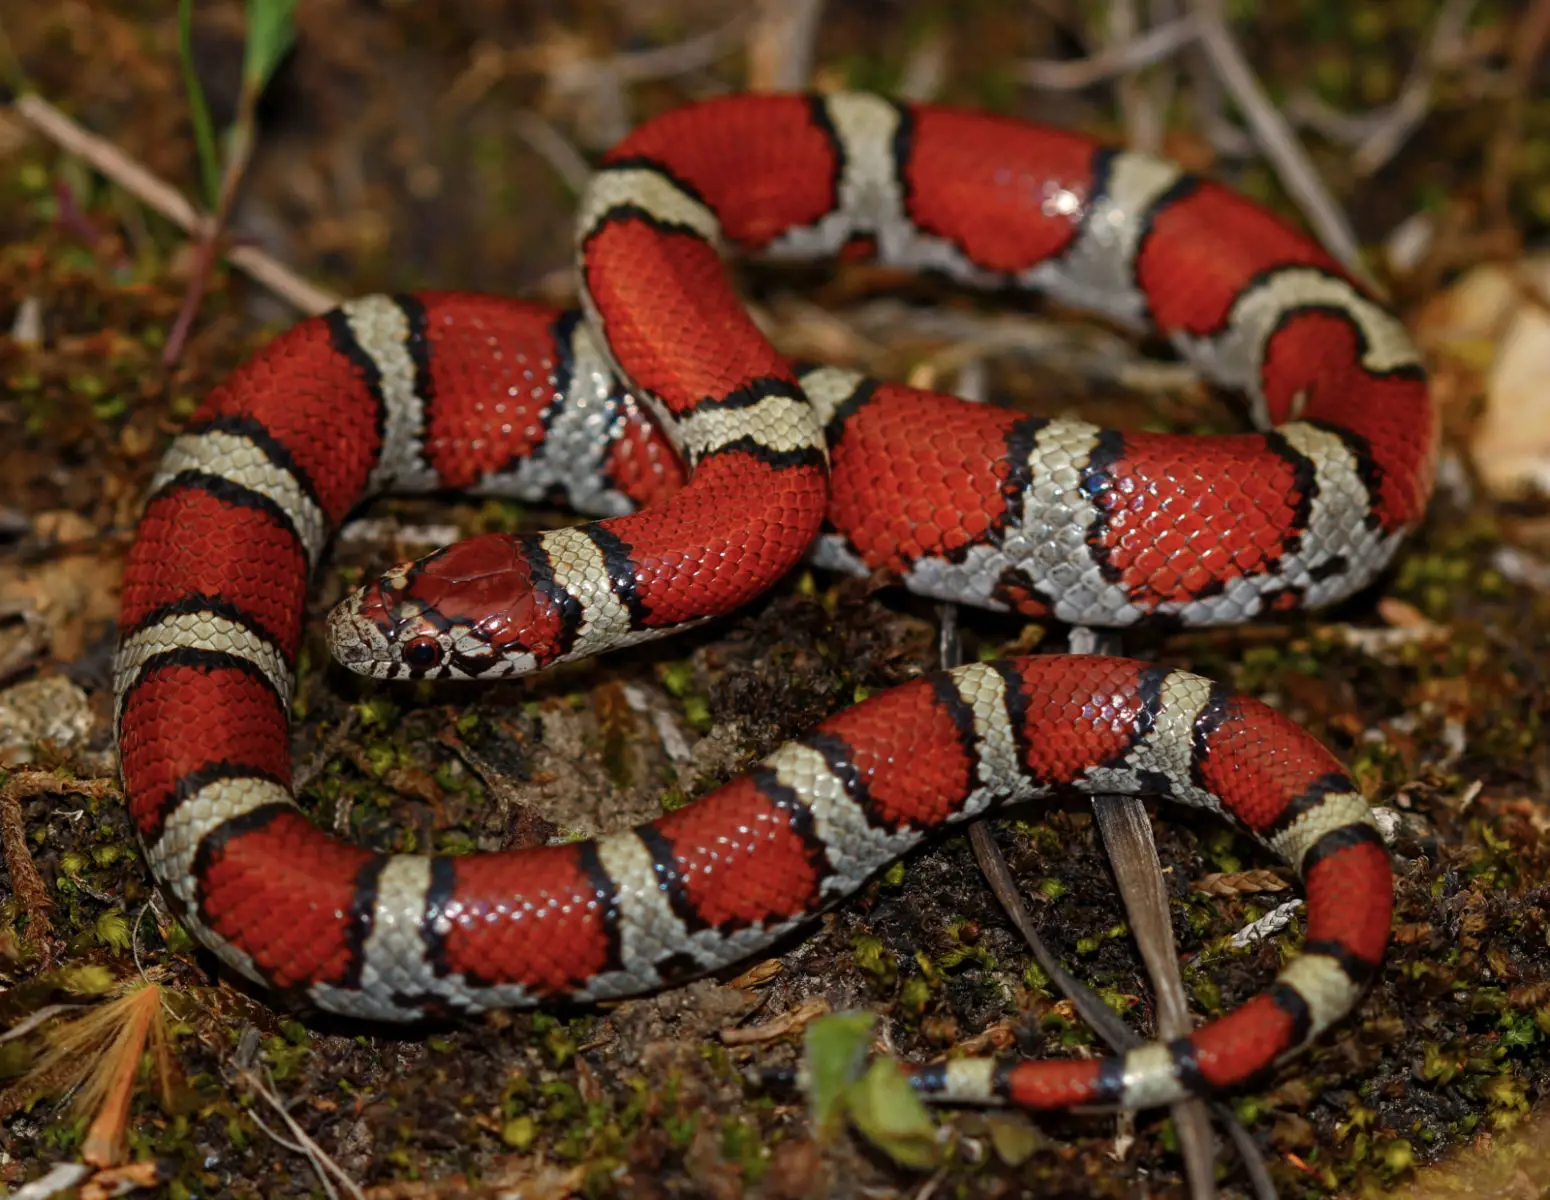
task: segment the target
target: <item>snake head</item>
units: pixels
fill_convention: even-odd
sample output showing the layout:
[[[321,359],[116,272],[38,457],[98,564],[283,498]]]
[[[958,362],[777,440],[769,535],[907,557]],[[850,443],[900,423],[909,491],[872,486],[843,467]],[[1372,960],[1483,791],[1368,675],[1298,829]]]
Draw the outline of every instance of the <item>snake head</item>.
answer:
[[[345,597],[328,616],[328,639],[333,657],[358,674],[387,679],[513,677],[534,672],[562,656],[565,638],[562,610],[552,589],[535,580],[527,537],[490,533],[465,540],[395,568]]]

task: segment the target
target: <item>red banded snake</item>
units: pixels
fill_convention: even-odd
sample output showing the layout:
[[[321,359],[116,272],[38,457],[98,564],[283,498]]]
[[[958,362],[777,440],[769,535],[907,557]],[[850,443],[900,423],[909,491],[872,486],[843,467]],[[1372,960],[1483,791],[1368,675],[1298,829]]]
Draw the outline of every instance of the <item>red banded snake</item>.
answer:
[[[1346,1014],[1381,961],[1391,914],[1390,867],[1364,801],[1331,755],[1274,711],[1185,673],[1118,659],[1046,656],[975,665],[914,680],[839,714],[685,810],[597,841],[460,857],[376,855],[320,832],[295,806],[290,789],[289,711],[307,582],[334,528],[375,493],[460,488],[564,500],[609,519],[542,535],[477,537],[390,572],[334,610],[329,635],[342,662],[376,677],[512,676],[663,634],[736,608],[765,590],[816,544],[819,564],[854,571],[887,569],[920,594],[1092,625],[1225,623],[1344,598],[1373,580],[1425,510],[1437,440],[1424,375],[1401,325],[1310,242],[1252,203],[1161,160],[1100,147],[1085,137],[976,113],[837,95],[730,97],[648,121],[607,156],[583,197],[576,251],[586,317],[489,297],[445,293],[362,298],[284,333],[217,387],[166,453],[126,566],[116,678],[121,762],[131,813],[153,872],[200,939],[241,974],[327,1010],[380,1019],[639,993],[726,966],[759,951],[938,829],[1011,801],[1086,790],[1162,795],[1229,815],[1299,871],[1307,889],[1307,943],[1266,992],[1187,1038],[1102,1061],[956,1062],[915,1075],[927,1093],[1045,1108],[1109,1101],[1142,1107],[1242,1083]],[[781,258],[863,251],[980,287],[1023,287],[1165,338],[1210,381],[1242,391],[1259,432],[1209,438],[1109,432],[1072,418],[1034,419],[821,367],[797,374],[756,329],[727,283],[719,254],[731,248]],[[627,378],[680,451],[689,479],[623,388]]]

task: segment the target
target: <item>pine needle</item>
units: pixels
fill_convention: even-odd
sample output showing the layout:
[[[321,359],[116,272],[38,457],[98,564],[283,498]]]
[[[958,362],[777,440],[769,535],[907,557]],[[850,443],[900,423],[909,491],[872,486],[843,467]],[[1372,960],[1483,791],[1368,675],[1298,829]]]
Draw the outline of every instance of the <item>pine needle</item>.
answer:
[[[96,1007],[76,1019],[57,1024],[43,1034],[47,1047],[27,1076],[42,1090],[77,1091],[70,1109],[73,1116],[91,1118],[82,1149],[83,1161],[102,1168],[123,1161],[131,1102],[142,1056],[149,1049],[163,1104],[171,1105],[174,1064],[163,1018],[162,992],[158,984],[135,982],[120,997]]]

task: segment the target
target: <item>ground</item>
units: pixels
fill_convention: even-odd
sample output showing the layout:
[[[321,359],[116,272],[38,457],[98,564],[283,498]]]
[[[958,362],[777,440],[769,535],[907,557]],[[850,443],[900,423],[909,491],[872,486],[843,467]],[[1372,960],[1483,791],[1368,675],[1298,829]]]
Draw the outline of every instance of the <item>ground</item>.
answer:
[[[0,1178],[14,1186],[79,1153],[88,1124],[41,1063],[61,1009],[153,978],[176,1067],[169,1099],[144,1069],[126,1122],[128,1149],[170,1195],[291,1196],[329,1191],[295,1147],[302,1134],[369,1195],[1088,1195],[1183,1194],[1181,1161],[1167,1116],[1041,1118],[945,1113],[934,1167],[901,1166],[854,1129],[815,1132],[802,1094],[765,1075],[798,1062],[804,1018],[826,1007],[876,1011],[890,1053],[920,1061],[971,1043],[1066,1055],[1095,1044],[1029,957],[959,835],[912,856],[744,975],[588,1011],[505,1014],[431,1029],[383,1030],[293,1012],[216,967],[154,896],[114,784],[109,675],[118,568],[159,453],[202,394],[297,311],[234,269],[216,270],[170,365],[163,359],[201,259],[171,222],[0,111],[0,562],[0,749],[8,873],[0,884],[0,1059]],[[1395,939],[1381,975],[1357,1014],[1233,1107],[1262,1149],[1282,1196],[1539,1194],[1550,1169],[1533,1147],[1550,1070],[1547,688],[1546,504],[1478,486],[1471,436],[1489,396],[1482,369],[1430,347],[1447,437],[1443,479],[1427,521],[1380,584],[1336,611],[1240,629],[1127,637],[1126,652],[1197,670],[1272,702],[1341,755],[1373,800],[1401,812]],[[567,299],[572,172],[635,121],[694,96],[770,78],[808,43],[721,0],[515,5],[484,0],[421,6],[321,0],[298,14],[298,42],[259,104],[256,151],[230,214],[236,236],[339,294],[437,285]],[[320,617],[350,586],[446,529],[547,528],[570,517],[506,504],[391,501],[338,545],[315,590],[294,735],[307,808],[373,847],[456,851],[532,844],[645,819],[723,780],[828,713],[934,665],[937,611],[891,587],[802,570],[746,611],[685,636],[525,683],[487,688],[381,688],[326,667]],[[1466,266],[1516,260],[1550,223],[1550,117],[1537,60],[1550,5],[1476,4],[1424,102],[1425,120],[1369,171],[1316,120],[1298,126],[1321,177],[1413,326]],[[1019,81],[1019,61],[1079,57],[1107,36],[1072,4],[831,3],[813,41],[815,82],[916,91],[1123,138],[1159,115],[1164,149],[1298,218],[1298,209],[1264,160],[1211,123],[1209,71],[1186,58],[1171,107],[1152,78],[1041,91]],[[12,91],[33,91],[191,197],[202,193],[171,5],[0,5],[0,58]],[[964,330],[984,335],[1002,306],[852,267],[832,273],[749,271],[740,276],[786,351],[951,384]],[[1244,52],[1282,112],[1317,99],[1346,114],[1390,105],[1458,3],[1279,1],[1228,7]],[[1072,806],[1015,813],[994,834],[1055,953],[1146,1033],[1153,1005],[1090,814]],[[1222,1013],[1267,983],[1301,930],[1238,951],[1226,939],[1276,905],[1260,851],[1226,829],[1164,805],[1153,811],[1187,985],[1197,1015]],[[1177,375],[1116,369],[1108,334],[1014,303],[1012,353],[985,360],[992,395],[1025,408],[1193,430],[1231,421]],[[224,1],[195,6],[192,53],[219,128],[236,110],[244,8]],[[966,653],[1062,645],[1067,631],[964,612]],[[1430,225],[1422,253],[1403,255],[1393,232],[1420,213]],[[678,47],[667,69],[620,67],[654,47]],[[1246,1195],[1236,1159],[1222,1154],[1221,1187]],[[958,322],[941,334],[918,317],[929,309]]]

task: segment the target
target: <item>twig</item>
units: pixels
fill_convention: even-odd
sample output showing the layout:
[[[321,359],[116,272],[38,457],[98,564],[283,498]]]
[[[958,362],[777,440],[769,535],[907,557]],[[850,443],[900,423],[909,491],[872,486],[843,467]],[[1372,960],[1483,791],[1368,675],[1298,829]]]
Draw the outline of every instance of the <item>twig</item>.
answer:
[[[1137,89],[1138,112],[1127,117],[1127,128],[1131,144],[1153,153],[1160,153],[1163,149],[1168,120],[1179,85],[1179,70],[1175,59],[1166,59],[1144,73]],[[1148,7],[1149,18],[1154,28],[1188,17],[1178,13],[1179,0],[1150,0]]]
[[[199,212],[180,192],[132,159],[106,139],[91,134],[37,94],[25,94],[13,101],[12,109],[58,146],[78,157],[120,187],[192,235],[203,237],[212,226],[212,218]],[[316,315],[336,306],[340,298],[306,280],[254,246],[236,245],[224,248],[223,257],[233,265],[304,313]]]
[[[1136,796],[1096,795],[1090,802],[1113,866],[1133,932],[1154,987],[1157,1007],[1156,1020],[1158,1039],[1169,1041],[1189,1035],[1193,1028],[1180,973],[1161,866],[1145,808]],[[1170,1105],[1180,1142],[1192,1196],[1197,1200],[1212,1200],[1215,1196],[1214,1168],[1215,1152],[1206,1105],[1200,1098],[1190,1098]]]
[[[1420,125],[1431,108],[1433,90],[1439,70],[1458,57],[1467,27],[1476,5],[1476,0],[1448,0],[1436,19],[1427,48],[1413,67],[1395,103],[1391,106],[1385,119],[1355,149],[1352,160],[1353,169],[1361,177],[1375,172],[1391,158]]]
[[[262,1075],[251,1067],[237,1071],[237,1078],[248,1086],[278,1114],[290,1135],[289,1139],[280,1136],[266,1124],[250,1109],[247,1114],[264,1133],[281,1145],[305,1157],[331,1200],[337,1200],[338,1192],[328,1177],[333,1176],[354,1200],[364,1200],[364,1193],[351,1177],[306,1133],[290,1114],[283,1100],[274,1088],[265,1071]]]
[[[705,68],[737,48],[753,18],[753,10],[740,7],[734,16],[717,28],[669,45],[615,55],[607,59],[591,60],[561,69],[560,75],[574,71],[575,75],[606,74],[623,83],[638,83],[674,77]]]
[[[1200,43],[1213,69],[1241,111],[1267,159],[1330,253],[1355,277],[1380,298],[1386,298],[1386,292],[1363,264],[1357,240],[1342,212],[1328,192],[1285,118],[1274,108],[1233,37],[1222,12],[1222,0],[1191,0],[1193,13],[1199,22]]]
[[[1420,125],[1431,108],[1433,90],[1439,70],[1461,58],[1465,30],[1476,6],[1476,0],[1448,0],[1436,20],[1426,48],[1416,59],[1396,100],[1386,107],[1357,116],[1338,111],[1309,90],[1298,91],[1288,101],[1288,114],[1330,139],[1353,146],[1352,167],[1358,176],[1370,176],[1388,162]]]
[[[1257,156],[1258,150],[1255,140],[1227,115],[1224,108],[1225,89],[1198,42],[1186,48],[1185,56],[1190,82],[1189,97],[1195,124],[1217,157],[1229,160],[1247,160]]]
[[[1092,989],[1065,970],[1039,936],[1006,861],[983,818],[970,823],[968,832],[974,855],[992,891],[1055,988],[1070,1001],[1078,1016],[1118,1055],[1144,1043]],[[1201,1117],[1189,1117],[1189,1109],[1208,1110],[1227,1133],[1239,1155],[1257,1200],[1276,1200],[1276,1190],[1258,1146],[1226,1102],[1190,1100],[1172,1109],[1196,1197],[1214,1195],[1211,1179],[1214,1162],[1208,1127]],[[1168,930],[1161,972],[1156,971],[1146,949],[1159,945],[1158,939],[1147,937],[1127,892],[1127,907],[1161,1000],[1165,988],[1158,976],[1171,974],[1183,1002],[1170,926],[1161,914],[1167,913],[1166,896],[1153,906],[1160,922]],[[937,607],[939,622],[939,661],[948,670],[961,662],[961,648],[957,633],[957,605],[943,603]],[[1150,846],[1150,830],[1139,802],[1130,797],[1110,797],[1137,809]],[[1161,891],[1161,870],[1153,846],[1151,855],[1156,889]],[[1105,843],[1113,854],[1123,835],[1113,838],[1105,825]],[[1124,889],[1126,875],[1135,873],[1116,862],[1116,872]],[[1183,1007],[1183,1032],[1190,1030],[1187,1006]],[[1095,798],[1095,814],[1104,819]],[[1201,1178],[1209,1182],[1203,1190],[1198,1184]],[[1161,1031],[1165,1019],[1160,1013],[1159,1026]],[[1089,638],[1092,631],[1078,631]]]
[[[1171,74],[1164,60],[1152,68],[1124,73],[1114,80],[1113,88],[1127,145],[1146,153],[1159,153],[1166,130],[1166,107],[1171,94]],[[1107,42],[1124,44],[1134,39],[1142,28],[1142,18],[1138,8],[1139,0],[1110,0],[1106,25]],[[1167,7],[1170,0],[1152,0],[1149,8]],[[1178,15],[1170,10],[1166,19],[1175,19]]]
[[[1076,60],[1028,60],[1016,67],[1016,78],[1031,86],[1051,90],[1078,90],[1162,62],[1196,39],[1200,30],[1195,15],[1188,14],[1157,26],[1130,40],[1110,45],[1088,58]]]
[[[527,145],[546,162],[573,194],[580,194],[592,172],[591,166],[583,155],[558,129],[535,110],[525,108],[514,115],[514,129]]]
[[[1482,191],[1486,213],[1500,226],[1511,228],[1514,224],[1509,208],[1509,198],[1530,97],[1538,95],[1531,84],[1535,67],[1550,40],[1550,0],[1535,0],[1519,21],[1513,38],[1506,111],[1488,145]]]
[[[1138,71],[1124,73],[1114,79],[1112,87],[1126,143],[1144,152],[1155,152],[1162,130],[1155,114],[1148,110]],[[1109,0],[1102,34],[1104,42],[1123,44],[1133,39],[1141,28],[1141,19],[1137,7],[1138,0]]]
[[[12,1194],[12,1200],[48,1200],[72,1189],[92,1173],[92,1168],[82,1163],[57,1163],[44,1175],[24,1185]]]
[[[748,31],[746,42],[748,90],[792,91],[806,86],[811,76],[815,59],[817,34],[821,23],[824,0],[760,0],[758,18]]]
[[[19,1021],[0,1032],[0,1043],[23,1037],[55,1017],[65,1013],[81,1010],[90,1006],[82,1004],[66,1003],[60,1003],[45,1006],[35,1010]]]
[[[1311,129],[1328,140],[1347,146],[1354,146],[1369,138],[1388,115],[1389,109],[1354,114],[1338,109],[1310,90],[1303,89],[1290,94],[1286,108],[1288,117],[1298,125]]]
[[[1164,878],[1145,809],[1138,797],[1116,794],[1092,795],[1090,803],[1112,865],[1135,940],[1153,984],[1157,1005],[1156,1022],[1159,1039],[1168,1041],[1189,1035],[1193,1027],[1179,970]],[[1169,1106],[1179,1135],[1191,1194],[1194,1200],[1215,1200],[1214,1172],[1215,1153],[1205,1102],[1192,1097]],[[1090,628],[1073,628],[1069,646],[1073,653],[1104,655],[1116,653],[1119,638],[1112,634],[1101,635]]]
[[[171,368],[180,360],[192,325],[209,284],[209,280],[223,242],[232,207],[255,147],[254,123],[258,89],[244,78],[236,116],[227,142],[228,154],[220,179],[214,214],[197,237],[187,291],[167,338],[162,357],[163,367]]]

